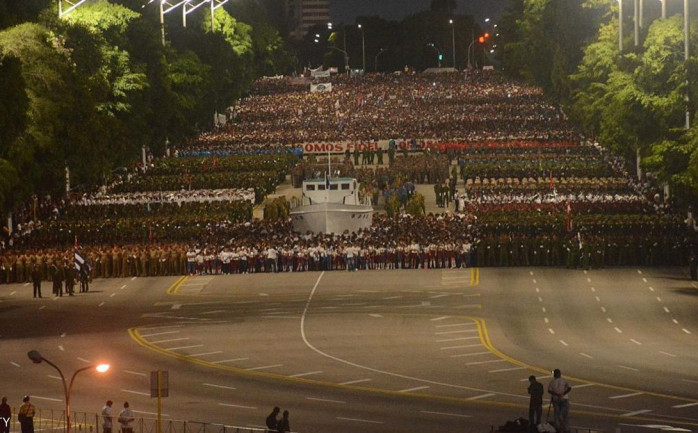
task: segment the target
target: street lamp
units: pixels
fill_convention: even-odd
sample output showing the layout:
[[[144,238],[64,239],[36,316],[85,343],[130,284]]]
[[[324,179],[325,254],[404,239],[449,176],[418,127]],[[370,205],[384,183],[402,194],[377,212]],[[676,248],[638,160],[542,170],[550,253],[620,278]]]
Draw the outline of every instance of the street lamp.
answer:
[[[662,19],[666,19],[666,0],[659,0],[661,3],[661,10],[662,16],[661,14]]]
[[[153,1],[157,1],[159,4],[159,16],[161,31],[161,41],[163,46],[165,46],[165,34],[164,15],[170,12],[180,6],[186,3],[191,0],[181,0],[177,3],[173,4],[168,2],[168,0],[149,0],[148,4],[152,3]]]
[[[70,396],[75,378],[78,373],[91,369],[95,369],[96,372],[103,373],[109,369],[109,364],[93,364],[89,366],[81,368],[75,371],[70,380],[69,385],[66,386],[66,381],[62,372],[58,366],[45,358],[36,350],[30,350],[27,355],[33,363],[38,364],[42,362],[45,362],[57,370],[61,378],[63,386],[66,406],[66,433],[71,433],[71,427],[70,416],[71,412],[70,405]]]
[[[622,55],[623,49],[623,5],[622,0],[617,0],[619,5],[619,53],[621,53]]]
[[[362,26],[362,24],[358,24],[358,27],[361,32],[362,40],[362,63],[363,73],[367,72],[366,71],[365,47],[365,39],[364,30]]]
[[[375,55],[374,64],[374,70],[377,74],[378,70],[378,57],[386,51],[384,48],[380,48],[380,49],[376,56]]]
[[[456,60],[455,39],[455,27],[453,19],[449,19],[449,24],[451,25],[452,33],[452,47],[453,65],[454,70],[456,67]]]
[[[690,16],[689,5],[688,0],[684,0],[684,50],[685,54],[686,70],[688,71],[688,64],[690,49],[689,45],[690,43]],[[688,72],[686,74],[686,91],[684,99],[685,103],[685,127],[687,130],[690,129],[690,122],[689,99],[689,87]]]
[[[83,4],[86,0],[80,0],[76,1],[64,0],[58,0],[58,4],[59,14],[58,12],[59,19],[71,12],[78,7]],[[64,1],[68,6],[64,11],[63,4]]]

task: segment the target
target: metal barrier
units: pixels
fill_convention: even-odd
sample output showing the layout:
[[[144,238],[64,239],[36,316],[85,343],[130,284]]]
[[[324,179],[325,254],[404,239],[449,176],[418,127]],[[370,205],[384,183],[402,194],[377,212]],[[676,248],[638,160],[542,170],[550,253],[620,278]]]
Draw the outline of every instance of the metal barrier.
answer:
[[[264,433],[268,430],[261,428],[232,426],[218,423],[212,423],[178,420],[162,420],[162,433]],[[66,429],[65,411],[53,410],[37,410],[34,419],[34,431],[46,433],[64,433]],[[102,420],[100,415],[83,412],[71,412],[71,430],[76,433],[102,433]],[[133,433],[157,433],[157,419],[141,417],[134,421]],[[20,424],[17,419],[17,413],[14,409],[10,425],[10,432],[21,432]],[[118,423],[114,422],[113,433],[120,433]]]

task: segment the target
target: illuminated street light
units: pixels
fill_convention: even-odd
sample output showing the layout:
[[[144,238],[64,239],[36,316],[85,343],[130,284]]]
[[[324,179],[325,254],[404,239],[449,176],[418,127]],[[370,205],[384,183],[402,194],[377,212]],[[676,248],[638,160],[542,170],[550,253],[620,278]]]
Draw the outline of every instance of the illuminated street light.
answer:
[[[70,417],[71,413],[70,404],[70,397],[74,381],[78,373],[88,370],[93,369],[99,373],[103,373],[109,370],[109,364],[95,364],[76,370],[72,376],[68,385],[66,385],[66,381],[63,373],[58,366],[45,358],[36,350],[30,350],[27,355],[33,363],[38,364],[45,362],[57,370],[62,381],[65,399],[66,411],[66,433],[71,433],[71,424]]]
[[[187,0],[184,4],[182,9],[183,15],[183,27],[187,27],[186,16],[198,9],[202,6],[210,2],[212,0],[202,0],[196,4],[195,0]]]
[[[456,67],[456,60],[455,39],[455,27],[453,19],[449,19],[449,24],[451,25],[452,33],[452,48],[453,66],[454,70]]]
[[[364,30],[361,24],[357,24],[359,25],[357,26],[361,32],[362,40],[362,63],[363,73],[367,72],[366,71],[365,47],[365,39]]]
[[[78,7],[83,4],[86,0],[71,1],[69,0],[58,0],[58,13],[59,19],[71,12]],[[65,10],[63,6],[64,1],[68,6]]]

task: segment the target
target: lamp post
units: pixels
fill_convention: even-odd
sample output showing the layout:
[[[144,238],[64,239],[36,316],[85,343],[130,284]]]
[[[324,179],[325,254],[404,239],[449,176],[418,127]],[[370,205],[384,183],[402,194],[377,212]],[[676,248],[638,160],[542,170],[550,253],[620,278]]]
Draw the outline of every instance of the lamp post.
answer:
[[[72,376],[68,385],[67,386],[65,378],[59,367],[45,358],[36,350],[31,350],[27,354],[31,361],[36,364],[43,362],[45,362],[57,370],[61,378],[64,392],[66,408],[66,433],[71,433],[71,427],[70,416],[71,412],[70,405],[70,396],[75,378],[78,373],[91,369],[95,369],[97,372],[104,373],[109,369],[109,364],[95,364],[76,370]]]
[[[362,40],[362,65],[363,73],[367,72],[366,71],[366,67],[365,48],[365,37],[364,30],[362,26],[362,24],[358,24],[358,28],[361,32]]]
[[[634,45],[636,48],[639,44],[639,23],[638,4],[639,0],[634,0],[634,7],[633,11],[634,23]]]
[[[661,4],[661,14],[662,19],[666,19],[666,0],[660,0]]]
[[[684,47],[685,61],[687,69],[686,74],[686,91],[684,99],[685,103],[685,127],[688,131],[690,128],[689,94],[688,68],[688,64],[690,49],[690,16],[689,5],[688,0],[684,0]]]
[[[374,64],[374,72],[378,73],[378,60],[379,56],[385,52],[386,50],[382,48],[380,48],[380,49],[376,56],[375,55]]]
[[[622,0],[617,0],[619,5],[619,53],[621,53],[622,55],[623,49],[623,5]]]
[[[453,19],[450,19],[449,22],[450,25],[452,30],[452,49],[453,67],[455,70],[456,66],[456,60],[455,39],[455,27]]]

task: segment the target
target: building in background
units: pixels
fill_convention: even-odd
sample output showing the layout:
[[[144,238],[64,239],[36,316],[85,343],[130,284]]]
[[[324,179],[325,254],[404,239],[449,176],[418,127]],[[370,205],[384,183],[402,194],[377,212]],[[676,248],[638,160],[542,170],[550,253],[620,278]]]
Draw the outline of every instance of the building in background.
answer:
[[[303,39],[310,28],[316,25],[326,25],[330,20],[330,0],[286,0],[286,8],[289,25],[289,36],[293,39],[299,40]]]

